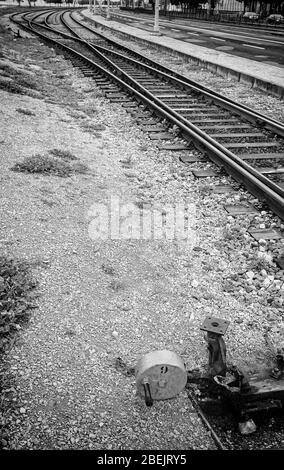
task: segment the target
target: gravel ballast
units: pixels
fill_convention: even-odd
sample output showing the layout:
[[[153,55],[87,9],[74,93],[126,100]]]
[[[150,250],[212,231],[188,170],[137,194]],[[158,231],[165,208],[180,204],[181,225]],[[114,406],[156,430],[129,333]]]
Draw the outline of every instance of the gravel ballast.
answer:
[[[2,448],[7,449],[122,449],[209,450],[217,447],[196,413],[185,390],[172,400],[156,402],[151,409],[137,396],[134,375],[125,373],[128,368],[133,368],[140,356],[152,350],[169,349],[180,355],[189,370],[207,363],[206,345],[199,328],[206,315],[221,317],[232,322],[226,337],[230,360],[252,373],[271,364],[271,353],[265,340],[266,332],[276,338],[283,325],[283,273],[272,260],[274,254],[280,252],[282,242],[266,243],[253,241],[246,229],[264,224],[276,228],[283,234],[283,225],[267,211],[234,219],[222,207],[242,200],[257,203],[245,190],[224,194],[211,194],[210,187],[215,184],[216,177],[199,182],[192,176],[191,167],[198,168],[201,164],[187,166],[181,163],[176,152],[160,151],[126,111],[105,99],[90,79],[85,78],[66,61],[36,39],[17,39],[2,30],[4,42],[1,61],[11,61],[37,85],[23,94],[12,94],[0,89],[2,141],[1,146],[1,253],[19,257],[34,263],[33,275],[38,279],[38,308],[34,310],[28,325],[19,331],[13,347],[5,354],[1,371],[4,383],[2,426]],[[154,204],[158,207],[185,201],[197,208],[193,223],[196,234],[195,247],[186,241],[142,240],[92,240],[89,231],[95,204],[109,203],[111,197],[119,197],[120,203]],[[74,155],[87,169],[85,173],[74,173],[64,178],[59,176],[13,172],[12,167],[32,155],[50,156],[52,149],[61,149]],[[221,183],[231,183],[237,188],[230,178],[221,174],[216,179]],[[201,167],[214,168],[209,162]]]

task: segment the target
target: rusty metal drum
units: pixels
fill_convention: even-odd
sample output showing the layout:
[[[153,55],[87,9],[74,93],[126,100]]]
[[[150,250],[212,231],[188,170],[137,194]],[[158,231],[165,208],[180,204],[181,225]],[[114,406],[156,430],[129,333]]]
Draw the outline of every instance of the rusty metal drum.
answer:
[[[136,382],[138,394],[144,398],[147,405],[147,398],[152,398],[152,400],[161,400],[173,398],[184,389],[187,381],[187,373],[182,359],[174,352],[166,350],[157,350],[149,353],[143,356],[138,362],[136,368]]]

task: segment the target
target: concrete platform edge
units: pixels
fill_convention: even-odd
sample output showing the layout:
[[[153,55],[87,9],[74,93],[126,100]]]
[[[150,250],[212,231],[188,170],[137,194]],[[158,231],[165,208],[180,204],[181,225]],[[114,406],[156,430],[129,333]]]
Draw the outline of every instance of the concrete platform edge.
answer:
[[[227,78],[233,79],[251,86],[251,88],[255,88],[280,98],[284,98],[284,86],[278,85],[242,72],[239,72],[223,65],[218,64],[212,61],[201,59],[193,55],[184,53],[164,45],[158,44],[153,40],[142,38],[138,38],[128,32],[122,31],[120,29],[116,29],[114,25],[108,25],[98,19],[91,18],[87,15],[84,15],[84,11],[80,11],[82,15],[91,22],[100,26],[106,29],[112,30],[127,37],[144,44],[150,44],[161,50],[171,51],[181,58],[190,58],[193,62],[203,66],[212,72]]]

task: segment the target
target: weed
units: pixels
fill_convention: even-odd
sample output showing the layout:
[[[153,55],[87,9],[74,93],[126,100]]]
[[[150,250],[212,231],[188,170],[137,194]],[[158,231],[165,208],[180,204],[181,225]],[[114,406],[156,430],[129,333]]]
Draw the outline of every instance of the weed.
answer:
[[[56,77],[59,79],[65,79],[66,78],[66,74],[64,73],[58,73],[60,74],[56,74]]]
[[[87,105],[89,106],[84,107],[84,111],[87,115],[91,116],[95,114],[98,114],[98,110],[95,106],[90,104],[91,105]]]
[[[90,122],[82,122],[80,125],[84,132],[90,132],[97,131],[97,125]],[[101,137],[101,134],[97,134],[95,135]]]
[[[33,279],[31,273],[31,265],[26,262],[17,260],[3,256],[1,256],[0,259],[0,320],[0,351],[4,351],[9,344],[12,332],[18,329],[17,325],[21,322],[27,321],[29,317],[29,310],[36,307],[33,302],[34,297],[32,290],[36,287],[37,283]]]
[[[27,88],[32,89],[37,89],[37,86],[35,82],[28,77],[26,77],[26,78],[19,74],[18,74],[13,77],[15,80],[17,85]]]
[[[113,267],[109,265],[103,264],[102,263],[101,267],[104,272],[109,275],[114,275],[115,271]]]
[[[42,198],[41,199],[41,200],[44,204],[50,206],[48,207],[53,207],[56,203],[53,201]]]
[[[60,158],[64,160],[71,161],[78,160],[78,158],[69,151],[68,150],[56,149],[51,149],[53,150],[49,150],[49,153],[55,157]]]
[[[2,81],[0,77],[0,89],[1,89],[10,93],[17,94],[26,94],[26,90],[22,87],[16,84],[9,81],[3,80]]]
[[[100,90],[88,90],[90,91],[85,91],[85,93],[89,92],[93,92],[93,96],[97,98],[102,97],[104,97],[104,93]]]
[[[121,282],[116,280],[112,280],[110,284],[109,285],[110,288],[115,291],[118,291],[124,288],[124,284]]]
[[[134,203],[139,209],[143,209],[144,207],[145,204],[146,206],[147,202],[145,201],[135,201]]]
[[[5,75],[13,75],[15,73],[15,69],[10,66],[7,64],[1,64],[0,71],[1,69],[1,73],[5,72]]]
[[[250,269],[254,271],[260,271],[263,269],[269,272],[271,268],[271,262],[264,258],[260,258],[256,256],[255,257],[255,258],[251,260]]]
[[[212,187],[208,185],[204,184],[200,184],[198,189],[200,194],[200,195],[204,195],[204,196],[209,194],[210,192],[211,194],[212,188]]]
[[[127,364],[119,357],[118,356],[115,360],[114,365],[115,369],[120,372],[124,375],[126,376],[130,376],[135,375],[135,368],[127,366]]]
[[[98,131],[102,131],[106,129],[106,126],[104,124],[98,123],[96,124],[92,124],[92,129]]]
[[[33,116],[36,114],[31,111],[27,109],[19,108],[17,108],[16,111],[22,114],[32,116],[33,114]]]
[[[45,175],[54,175],[60,177],[68,177],[75,173],[87,173],[88,169],[86,166],[80,163],[76,163],[72,166],[64,161],[58,159],[53,157],[38,154],[33,156],[25,158],[22,162],[15,164],[12,170],[17,172],[32,173],[39,173]]]
[[[1,65],[1,73],[3,78],[8,77],[12,79],[11,81],[4,80],[0,78],[0,88],[11,93],[18,94],[23,94],[27,93],[26,89],[37,89],[37,85],[31,77],[12,67],[7,64]]]
[[[127,168],[129,168],[133,166],[132,158],[130,155],[129,157],[125,158],[127,159],[121,160],[120,161],[122,165],[122,167]]]
[[[239,240],[243,239],[243,235],[240,231],[240,227],[238,226],[231,225],[231,226],[225,228],[223,232],[223,236],[225,241],[238,240]]]
[[[87,166],[80,162],[75,162],[72,166],[72,168],[73,172],[81,174],[85,174],[88,173],[89,169]]]

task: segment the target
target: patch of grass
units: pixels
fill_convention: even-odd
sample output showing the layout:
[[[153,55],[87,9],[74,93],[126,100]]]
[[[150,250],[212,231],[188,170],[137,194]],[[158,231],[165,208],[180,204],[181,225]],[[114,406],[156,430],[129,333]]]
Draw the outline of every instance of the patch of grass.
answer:
[[[10,93],[17,94],[26,94],[26,90],[22,87],[15,83],[10,82],[10,81],[3,80],[2,81],[0,77],[0,89],[1,89]]]
[[[52,149],[48,151],[50,152],[49,153],[55,157],[60,158],[64,160],[71,161],[78,160],[78,158],[68,150],[56,149]]]
[[[101,267],[104,272],[109,275],[114,275],[115,273],[115,271],[113,267],[109,265],[105,264],[102,264]]]
[[[232,225],[230,226],[225,228],[223,232],[223,237],[225,241],[241,240],[243,237],[242,233],[240,233],[240,228],[241,227]]]
[[[90,104],[91,105],[84,106],[84,111],[87,115],[91,116],[95,114],[98,114],[98,110],[95,106]]]
[[[89,170],[86,166],[81,163],[76,163],[72,165],[64,161],[58,159],[54,157],[45,155],[38,154],[33,156],[25,158],[23,161],[16,164],[12,168],[13,171],[33,174],[37,173],[45,175],[54,175],[60,177],[69,177],[75,173],[85,174]]]
[[[16,70],[7,64],[1,64],[0,69],[2,74],[4,71],[5,75],[14,75],[15,71]]]
[[[101,131],[106,130],[106,126],[104,124],[98,123],[96,124],[92,124],[92,129],[97,131]]]
[[[87,116],[83,111],[79,111],[74,109],[68,109],[68,115],[77,119],[86,119],[87,117]]]
[[[10,342],[12,333],[16,330],[19,329],[18,324],[28,320],[30,309],[36,307],[33,302],[34,298],[33,290],[37,284],[31,274],[31,265],[25,261],[21,261],[10,258],[4,256],[0,256],[0,350],[1,352],[6,349]]]
[[[131,168],[133,166],[132,157],[130,156],[123,160],[120,160],[120,162],[122,165],[122,167],[127,168]]]
[[[201,195],[205,196],[210,194],[212,190],[212,187],[208,185],[204,184],[200,184],[198,190],[200,195]]]
[[[41,199],[41,200],[44,204],[50,206],[48,207],[53,207],[56,203],[53,201],[42,198]]]
[[[97,137],[102,137],[102,135],[95,132],[93,131],[97,131],[97,125],[89,122],[84,122],[84,120],[81,124],[80,122],[80,126],[84,132],[90,132]]]
[[[116,280],[112,280],[110,284],[109,283],[109,287],[113,290],[117,292],[118,291],[124,289],[125,286],[124,285],[122,282]]]
[[[18,108],[15,110],[21,114],[32,116],[32,115],[35,116],[35,115],[36,114],[31,111],[27,109],[19,108]]]
[[[120,372],[124,375],[126,376],[130,376],[135,375],[135,368],[133,367],[127,366],[127,364],[119,357],[117,357],[114,362],[114,366],[116,370]]]
[[[12,67],[7,64],[3,64],[0,69],[3,77],[8,77],[12,79],[12,81],[3,80],[2,81],[0,77],[0,88],[11,93],[20,94],[24,94],[28,91],[24,89],[31,89],[33,90],[38,88],[36,83],[33,78]]]
[[[256,256],[255,256],[254,260],[253,258],[250,265],[250,269],[254,271],[260,271],[263,269],[267,271],[268,273],[270,270],[272,265],[271,264],[268,260],[264,258],[260,258]]]
[[[65,79],[66,78],[66,74],[64,73],[58,73],[60,74],[56,74],[56,78],[61,79]]]
[[[89,172],[89,168],[87,166],[80,162],[76,162],[72,165],[72,169],[74,173],[85,174]]]
[[[104,97],[104,95],[103,91],[102,91],[98,89],[99,90],[93,90],[85,91],[85,93],[91,92],[93,93],[93,97],[100,98],[100,97]]]
[[[134,203],[139,209],[143,209],[145,207],[143,206],[149,204],[149,202],[145,201],[135,201]]]
[[[19,74],[18,74],[14,76],[15,79],[17,84],[20,86],[31,89],[37,89],[37,84],[31,79],[29,77],[25,77]]]

